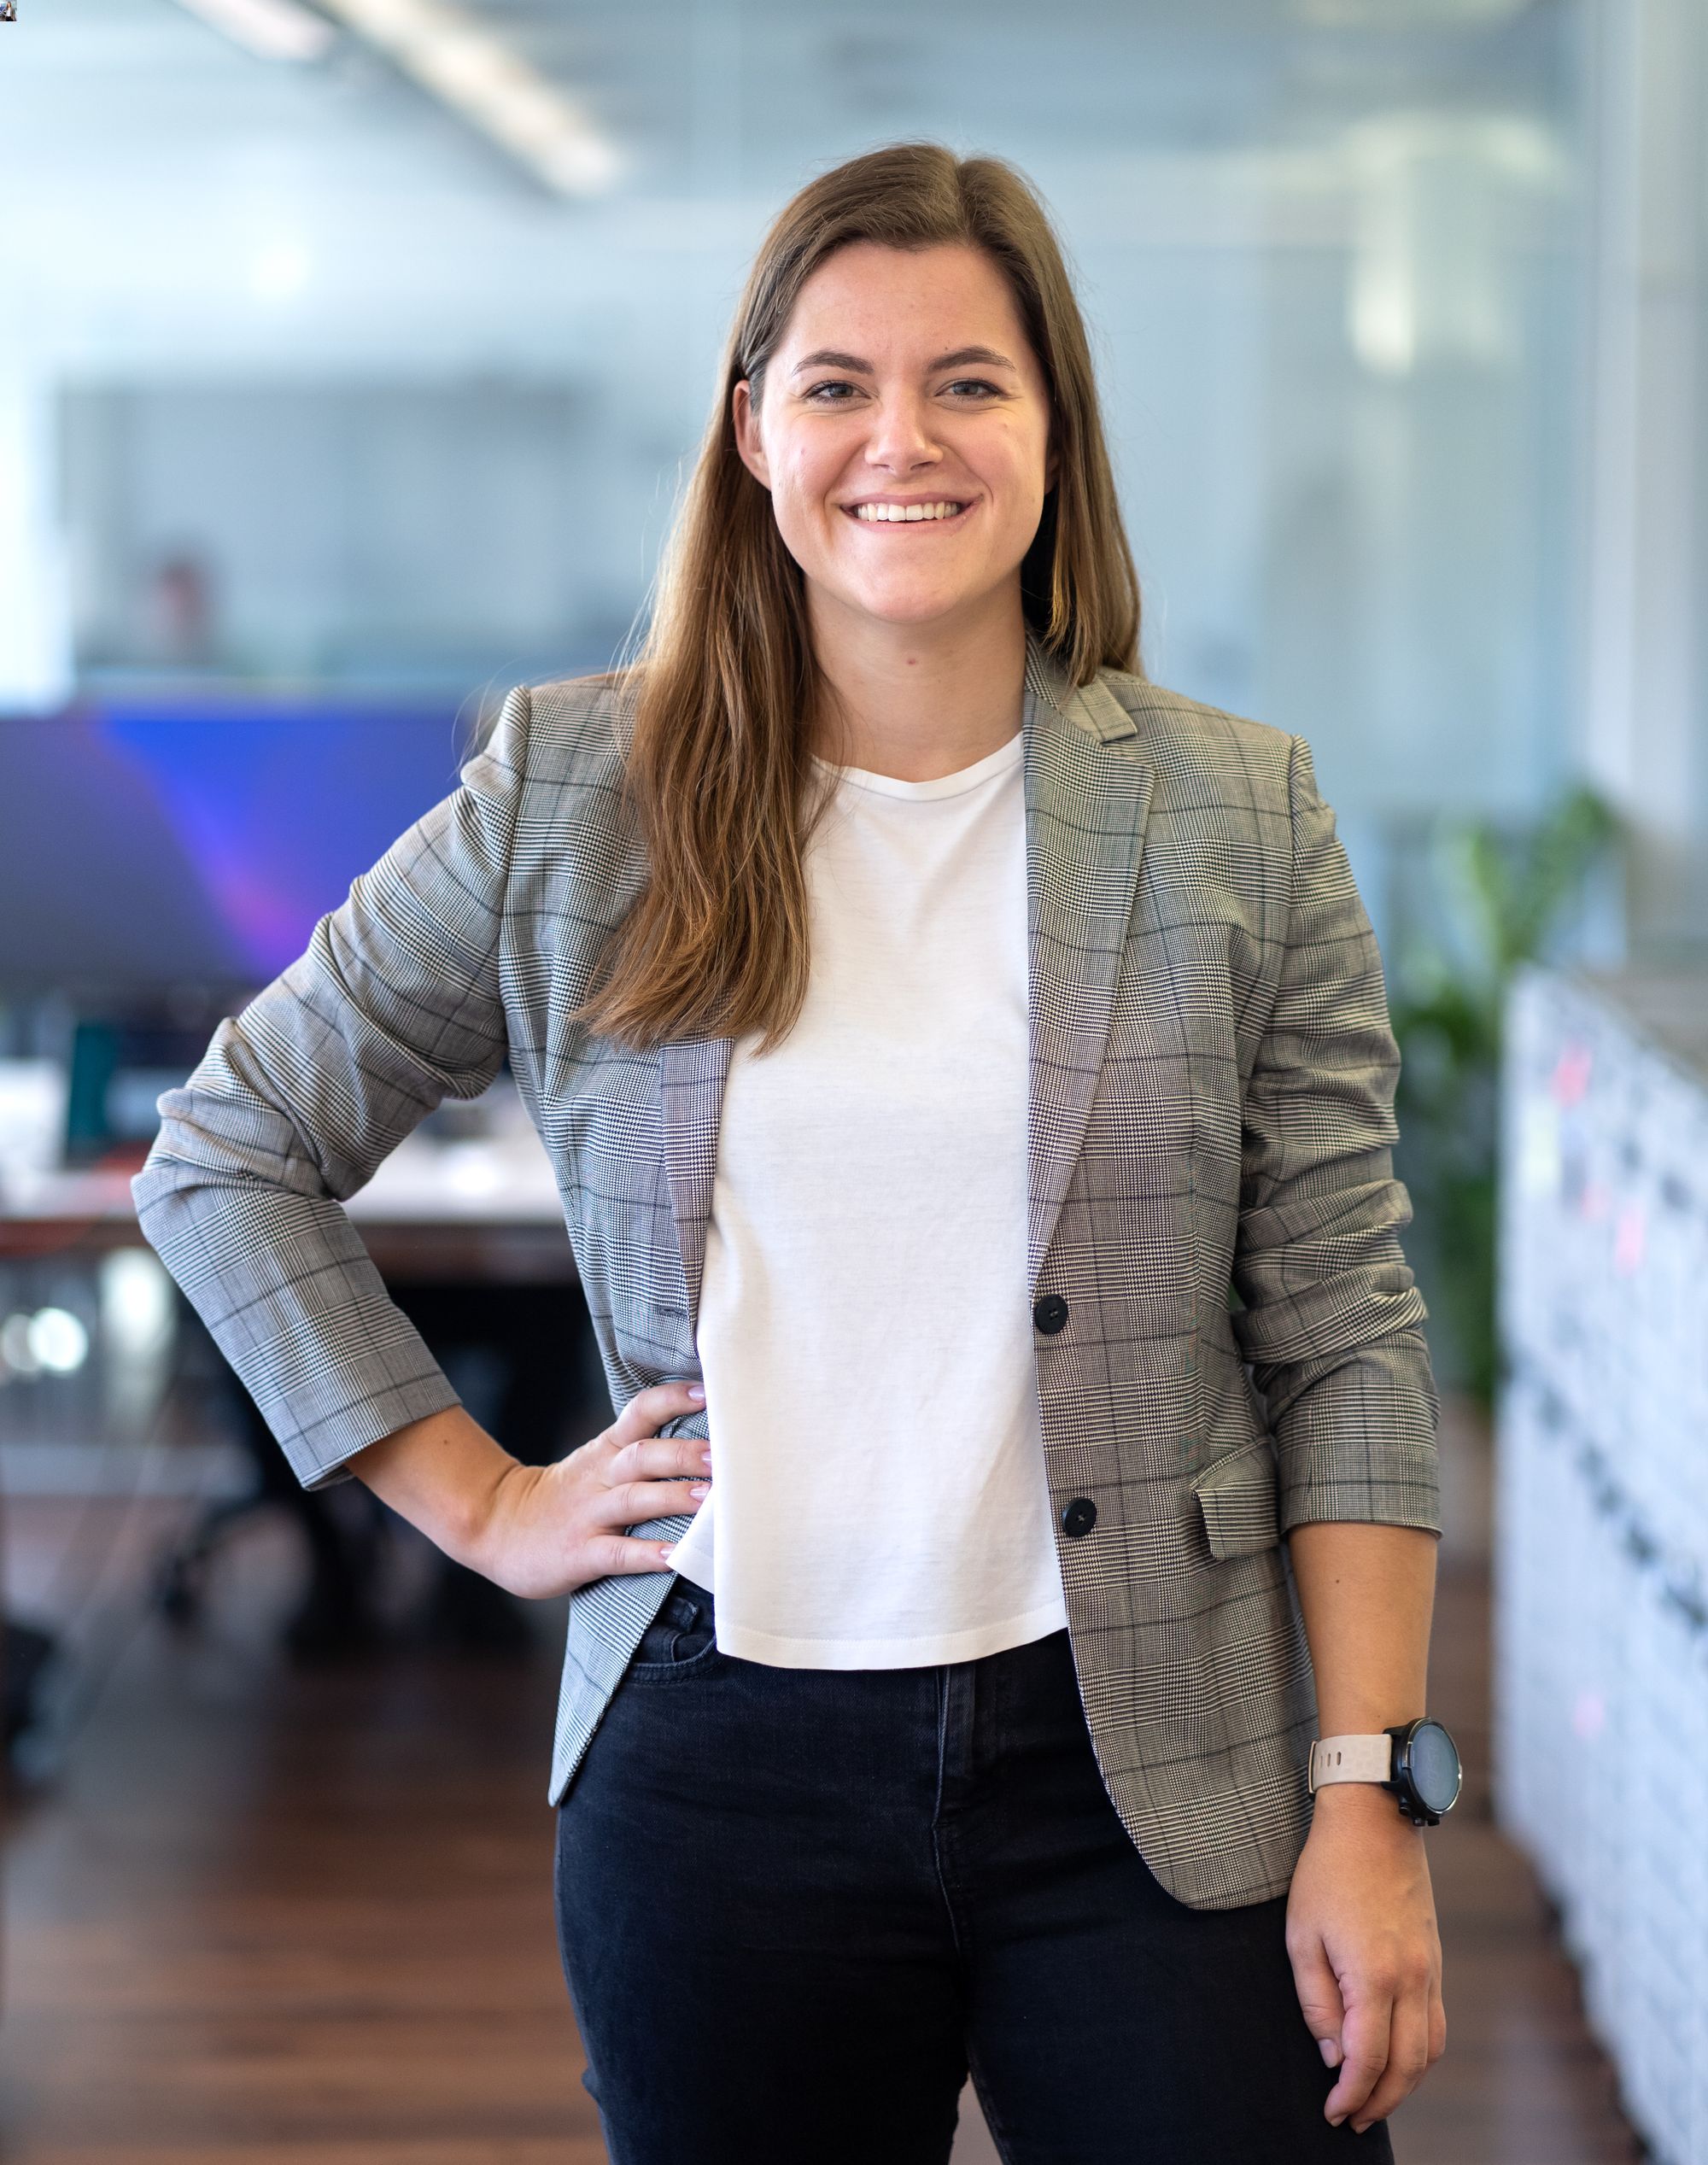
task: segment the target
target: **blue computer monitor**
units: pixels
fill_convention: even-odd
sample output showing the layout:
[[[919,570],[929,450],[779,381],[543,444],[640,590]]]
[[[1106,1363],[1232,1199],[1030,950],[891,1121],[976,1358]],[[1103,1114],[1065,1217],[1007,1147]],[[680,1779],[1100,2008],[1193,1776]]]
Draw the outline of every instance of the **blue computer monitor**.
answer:
[[[85,708],[52,717],[0,717],[0,991],[63,990],[79,1000],[161,997],[173,988],[244,989],[264,984],[302,951],[316,921],[414,820],[453,788],[473,732],[469,714],[368,704],[161,702]]]

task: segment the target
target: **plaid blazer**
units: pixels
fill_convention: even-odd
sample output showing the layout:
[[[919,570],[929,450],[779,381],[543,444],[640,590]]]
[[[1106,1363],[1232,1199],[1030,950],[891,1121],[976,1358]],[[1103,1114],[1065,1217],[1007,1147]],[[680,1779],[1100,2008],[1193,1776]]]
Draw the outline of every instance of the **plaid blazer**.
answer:
[[[1081,1695],[1106,1788],[1139,1851],[1167,1889],[1195,1907],[1237,1907],[1285,1889],[1306,1831],[1313,1684],[1283,1536],[1311,1519],[1437,1526],[1435,1410],[1418,1296],[1396,1238],[1410,1211],[1389,1166],[1396,1062],[1376,945],[1302,741],[1108,670],[1077,689],[1032,641],[1023,710],[1030,960],[1029,1298],[1066,1302],[1066,1324],[1034,1337],[1047,1476]],[[572,1022],[605,942],[642,886],[646,864],[620,800],[625,695],[607,680],[517,690],[459,790],[408,832],[317,928],[307,954],[219,1031],[188,1085],[161,1098],[162,1129],[135,1190],[142,1225],[312,1486],[338,1479],[354,1452],[456,1399],[419,1337],[392,1303],[341,1204],[436,1102],[481,1092],[507,1058],[551,1160],[615,1403],[655,1381],[696,1376],[695,1325],[728,1040],[706,1039],[636,1053]],[[572,1597],[551,1794],[562,1795],[673,1573],[600,1579]],[[1070,1537],[1061,1513],[1080,1498],[1097,1507],[1091,1531]],[[667,1538],[686,1515],[637,1529]]]

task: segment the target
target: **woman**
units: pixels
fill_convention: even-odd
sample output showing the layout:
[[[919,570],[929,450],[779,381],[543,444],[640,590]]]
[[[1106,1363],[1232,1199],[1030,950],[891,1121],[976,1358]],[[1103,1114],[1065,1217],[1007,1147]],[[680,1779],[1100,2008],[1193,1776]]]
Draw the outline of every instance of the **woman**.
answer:
[[[1442,2047],[1438,1947],[1421,1837],[1383,1792],[1387,1730],[1422,1716],[1436,1513],[1432,1395],[1389,1159],[1395,1062],[1374,945],[1301,742],[1153,688],[1137,672],[1137,604],[1078,307],[1038,202],[1008,167],[903,144],[828,173],[786,208],[759,251],[646,648],[632,670],[512,695],[490,746],[173,1092],[137,1195],[144,1224],[313,1484],[354,1473],[451,1554],[525,1596],[573,1593],[555,1774],[562,1948],[611,2156],[619,2164],[944,2160],[968,2064],[1010,2165],[1389,2154],[1380,2123]],[[471,1421],[381,1286],[339,1205],[442,1095],[474,1096],[508,1057],[553,1160],[620,1418],[555,1466],[523,1467]],[[1378,1745],[1383,1766],[1308,1798],[1306,1757],[1320,1729]]]

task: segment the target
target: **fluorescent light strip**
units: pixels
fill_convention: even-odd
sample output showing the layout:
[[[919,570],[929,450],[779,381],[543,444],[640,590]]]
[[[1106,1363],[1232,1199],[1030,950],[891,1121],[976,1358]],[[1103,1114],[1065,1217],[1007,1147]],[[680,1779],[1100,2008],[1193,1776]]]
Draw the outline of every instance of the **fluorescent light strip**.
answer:
[[[554,192],[570,196],[594,195],[611,184],[619,167],[615,149],[578,103],[553,85],[508,45],[447,0],[321,0],[326,11],[385,55],[403,72],[468,120]]]
[[[295,0],[179,0],[182,6],[250,52],[264,59],[308,63],[322,57],[336,37],[336,28],[321,15]]]

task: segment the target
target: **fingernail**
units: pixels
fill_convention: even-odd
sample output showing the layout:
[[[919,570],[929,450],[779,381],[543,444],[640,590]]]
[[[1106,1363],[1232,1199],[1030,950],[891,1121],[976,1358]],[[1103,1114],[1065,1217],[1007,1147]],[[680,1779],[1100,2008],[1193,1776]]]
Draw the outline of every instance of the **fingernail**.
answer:
[[[702,1498],[709,1492],[709,1483],[692,1483],[688,1491],[693,1497]]]
[[[676,1544],[662,1546],[659,1552],[661,1560],[668,1563],[674,1553]]]
[[[1341,2056],[1339,2048],[1334,2039],[1326,2038],[1319,2040],[1319,2052],[1325,2065],[1331,2069],[1338,2066]]]
[[[1339,2114],[1327,2115],[1330,2125],[1337,2127],[1342,2124],[1347,2115],[1343,2112]]]
[[[699,1384],[691,1384],[687,1386],[687,1394],[691,1399],[699,1401],[704,1401],[705,1396],[705,1387]]]
[[[710,1467],[712,1462],[711,1450],[708,1448],[701,1455],[703,1464]]]

